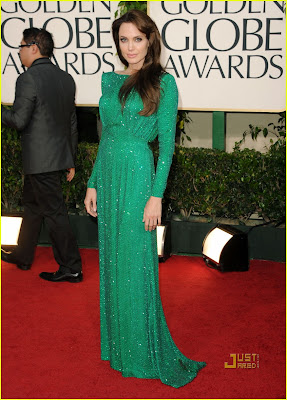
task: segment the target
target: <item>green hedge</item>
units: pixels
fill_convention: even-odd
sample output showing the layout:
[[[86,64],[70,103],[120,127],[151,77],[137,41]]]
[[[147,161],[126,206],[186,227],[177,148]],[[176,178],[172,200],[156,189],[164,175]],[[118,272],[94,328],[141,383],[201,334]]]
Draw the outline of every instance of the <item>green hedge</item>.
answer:
[[[178,146],[176,147],[164,201],[166,208],[183,215],[187,218],[192,214],[197,213],[211,218],[218,217],[235,218],[245,222],[253,213],[257,213],[267,221],[273,221],[278,222],[285,221],[285,145],[278,149],[272,149],[266,154],[247,149],[230,153],[211,149],[193,148],[186,148]],[[9,211],[21,210],[21,201],[22,183],[20,146],[19,141],[12,138],[2,140],[2,211]],[[63,173],[63,188],[69,213],[84,213],[84,200],[86,188],[86,184],[91,172],[98,148],[97,144],[80,143],[78,147],[76,171],[76,175],[72,183],[67,183]],[[157,150],[155,149],[155,155],[157,158]]]
[[[267,221],[273,220],[277,222],[285,220],[285,150],[283,146],[276,152],[271,151],[265,154],[249,149],[227,153],[223,151],[209,149],[177,147],[165,195],[170,200],[172,208],[177,211],[181,208],[182,214],[187,217],[191,214],[197,213],[211,217],[222,217],[238,219],[245,222],[252,214],[257,213]]]

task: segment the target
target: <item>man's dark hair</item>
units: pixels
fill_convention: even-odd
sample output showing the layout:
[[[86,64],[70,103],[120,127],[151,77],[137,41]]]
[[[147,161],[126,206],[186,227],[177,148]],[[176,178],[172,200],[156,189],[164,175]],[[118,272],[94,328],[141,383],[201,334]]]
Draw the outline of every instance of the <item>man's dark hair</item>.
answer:
[[[33,27],[31,28],[25,29],[23,32],[23,39],[25,42],[27,44],[35,42],[37,45],[39,49],[42,56],[49,57],[49,58],[52,56],[54,47],[54,42],[51,33],[50,33],[44,29],[40,29]]]

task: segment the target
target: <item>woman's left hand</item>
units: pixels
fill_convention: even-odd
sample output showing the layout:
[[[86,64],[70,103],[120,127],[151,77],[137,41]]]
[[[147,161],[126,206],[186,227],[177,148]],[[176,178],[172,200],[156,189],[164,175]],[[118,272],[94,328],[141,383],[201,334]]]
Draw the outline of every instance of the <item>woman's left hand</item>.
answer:
[[[145,230],[147,231],[151,231],[157,228],[156,227],[156,226],[161,224],[162,204],[162,198],[156,197],[151,196],[147,202],[144,211],[143,221],[141,221],[145,223]]]

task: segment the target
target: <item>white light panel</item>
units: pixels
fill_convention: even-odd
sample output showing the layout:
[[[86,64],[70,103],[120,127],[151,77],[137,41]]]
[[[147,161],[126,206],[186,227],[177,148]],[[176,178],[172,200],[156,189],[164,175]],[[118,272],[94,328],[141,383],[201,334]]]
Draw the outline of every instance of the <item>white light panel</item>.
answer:
[[[21,225],[22,221],[22,217],[5,217],[1,216],[1,244],[4,245],[17,245],[18,243],[18,238]]]
[[[233,235],[222,230],[218,228],[213,229],[206,238],[203,246],[203,250],[202,252],[203,254],[217,263],[219,263],[220,255],[223,249],[227,242],[231,239]]]

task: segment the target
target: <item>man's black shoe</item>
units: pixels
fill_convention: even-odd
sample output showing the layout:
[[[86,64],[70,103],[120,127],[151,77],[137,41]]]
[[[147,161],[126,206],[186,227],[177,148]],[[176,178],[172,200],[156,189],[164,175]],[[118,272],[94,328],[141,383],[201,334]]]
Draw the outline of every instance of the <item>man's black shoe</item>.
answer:
[[[6,252],[2,249],[1,250],[1,260],[6,262],[9,263],[16,264],[19,269],[24,270],[28,270],[31,268],[31,264],[26,264],[20,263],[14,259],[12,253]]]
[[[31,269],[31,265],[21,264],[16,264],[17,267],[22,270],[30,270]]]
[[[55,273],[43,272],[38,275],[43,279],[48,281],[59,282],[65,281],[74,283],[78,283],[82,281],[83,280],[83,276],[82,271],[80,272],[62,272],[58,270],[59,271],[53,272]]]

